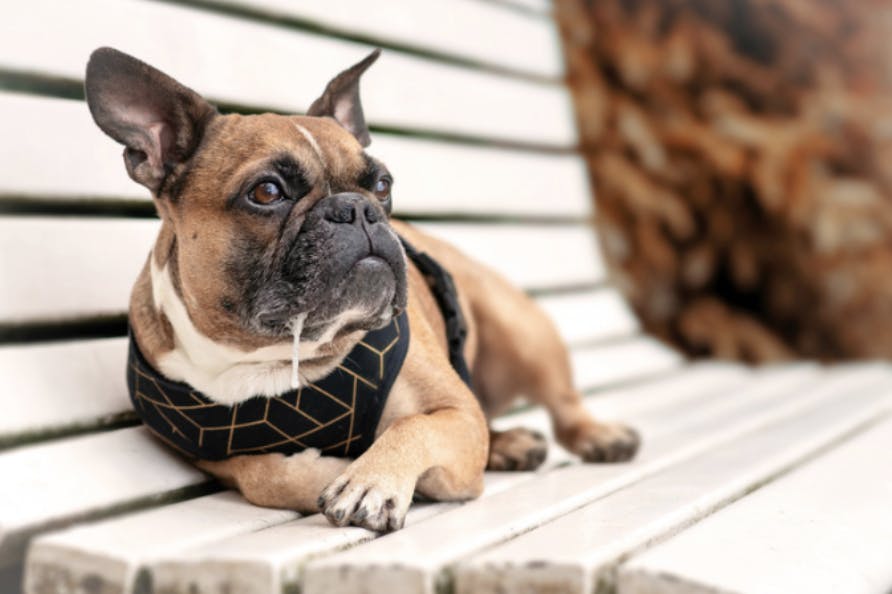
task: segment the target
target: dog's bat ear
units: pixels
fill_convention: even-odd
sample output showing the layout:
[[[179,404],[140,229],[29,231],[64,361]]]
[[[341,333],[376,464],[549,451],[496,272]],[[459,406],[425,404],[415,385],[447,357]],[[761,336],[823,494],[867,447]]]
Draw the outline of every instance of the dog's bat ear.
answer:
[[[93,52],[87,65],[85,84],[87,103],[97,125],[108,135],[125,146],[124,157],[126,168],[131,178],[147,187],[157,195],[166,176],[175,165],[189,158],[199,143],[205,126],[216,110],[199,95],[163,73],[133,57],[111,48],[100,48]]]
[[[376,48],[372,53],[356,64],[340,73],[328,83],[323,93],[309,108],[307,115],[332,117],[343,127],[353,134],[364,148],[370,145],[371,140],[361,104],[359,93],[359,83],[362,75],[379,57],[381,50]]]

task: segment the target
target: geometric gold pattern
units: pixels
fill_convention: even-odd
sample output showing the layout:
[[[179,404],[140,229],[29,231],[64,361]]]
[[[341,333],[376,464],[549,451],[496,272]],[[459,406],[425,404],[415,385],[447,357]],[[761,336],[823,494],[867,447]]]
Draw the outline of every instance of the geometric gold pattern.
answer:
[[[240,455],[280,452],[286,455],[315,447],[330,455],[357,457],[370,445],[388,394],[405,358],[409,342],[408,316],[403,312],[385,328],[369,332],[330,375],[317,382],[275,397],[256,396],[232,406],[216,403],[186,384],[167,379],[149,365],[140,352],[131,335],[127,380],[132,402],[138,414],[154,435],[187,457],[214,460]]]

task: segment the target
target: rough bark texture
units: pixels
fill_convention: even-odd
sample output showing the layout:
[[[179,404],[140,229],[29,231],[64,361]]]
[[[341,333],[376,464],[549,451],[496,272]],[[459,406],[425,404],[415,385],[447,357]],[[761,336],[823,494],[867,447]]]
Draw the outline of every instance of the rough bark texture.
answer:
[[[800,356],[833,359],[892,356],[892,53],[887,47],[892,35],[892,2],[865,0],[556,0],[584,148],[595,188],[600,236],[614,276],[650,331],[692,353],[753,361],[777,360]]]

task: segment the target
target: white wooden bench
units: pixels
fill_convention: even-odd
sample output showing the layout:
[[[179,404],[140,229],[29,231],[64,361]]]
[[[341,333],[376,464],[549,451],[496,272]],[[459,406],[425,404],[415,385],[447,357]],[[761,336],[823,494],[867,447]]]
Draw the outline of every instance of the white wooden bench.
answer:
[[[558,35],[545,0],[395,0],[374,4],[357,0],[198,0],[178,3],[141,0],[28,1],[0,4],[0,381],[0,592],[14,591],[23,575],[28,593],[97,593],[578,592],[882,592],[892,586],[892,423],[892,368],[880,363],[829,369],[810,363],[758,370],[722,363],[692,363],[643,334],[617,290],[610,286],[590,222],[595,215],[584,161],[574,153],[576,138],[571,100],[565,87]],[[359,528],[331,528],[323,518],[251,506],[177,458],[147,435],[131,414],[124,381],[126,298],[158,227],[147,194],[125,176],[118,147],[96,129],[81,98],[82,73],[91,49],[112,45],[157,65],[229,109],[302,111],[332,73],[362,57],[371,43],[390,48],[364,81],[364,104],[373,129],[373,151],[399,176],[394,205],[399,215],[458,244],[527,289],[550,312],[571,348],[577,381],[597,415],[629,420],[644,433],[644,447],[635,463],[583,466],[555,445],[543,470],[535,473],[488,473],[484,496],[470,504],[415,504],[403,530],[380,538]],[[505,427],[523,424],[548,432],[546,415],[532,408],[498,420]]]

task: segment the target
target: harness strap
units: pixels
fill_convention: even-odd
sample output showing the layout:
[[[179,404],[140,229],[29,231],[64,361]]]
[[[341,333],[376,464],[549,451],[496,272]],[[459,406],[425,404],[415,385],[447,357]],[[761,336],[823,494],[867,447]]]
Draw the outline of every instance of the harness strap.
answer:
[[[435,260],[425,253],[418,250],[404,239],[400,238],[407,255],[425,277],[440,308],[446,327],[449,356],[450,363],[467,386],[471,388],[471,375],[464,356],[464,347],[467,336],[467,325],[459,302],[456,288],[452,276]]]

